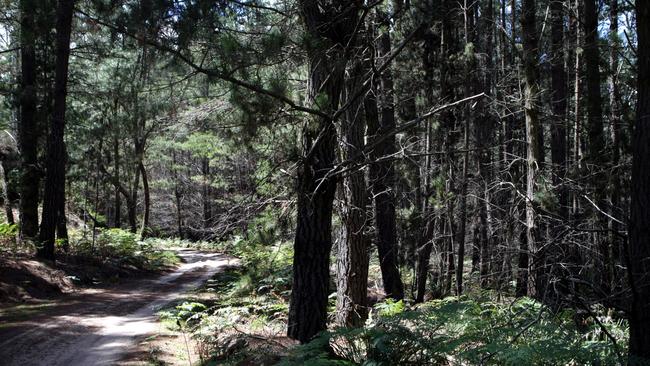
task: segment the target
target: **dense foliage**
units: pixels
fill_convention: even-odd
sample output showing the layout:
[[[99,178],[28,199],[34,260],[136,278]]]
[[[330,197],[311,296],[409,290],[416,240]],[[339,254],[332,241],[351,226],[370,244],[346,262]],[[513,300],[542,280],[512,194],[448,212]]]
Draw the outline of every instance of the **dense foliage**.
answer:
[[[649,164],[649,11],[647,1],[593,0],[244,0],[0,0],[0,191],[6,223],[0,224],[0,253],[27,254],[49,261],[72,256],[148,269],[172,266],[177,257],[162,248],[173,244],[225,251],[240,258],[240,266],[214,281],[216,298],[205,304],[196,298],[175,306],[163,316],[208,337],[238,323],[227,319],[235,314],[251,327],[250,315],[302,344],[285,362],[388,364],[624,364],[629,343],[631,363],[650,359],[650,282]]]

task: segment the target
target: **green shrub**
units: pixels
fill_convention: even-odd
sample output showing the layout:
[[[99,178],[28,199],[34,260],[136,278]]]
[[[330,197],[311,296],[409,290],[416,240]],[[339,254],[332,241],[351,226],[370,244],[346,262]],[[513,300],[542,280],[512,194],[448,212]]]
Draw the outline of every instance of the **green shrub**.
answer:
[[[9,236],[13,237],[18,234],[19,228],[18,224],[0,223],[0,236]]]
[[[377,304],[373,307],[378,311],[379,316],[387,317],[394,316],[400,314],[405,310],[405,306],[403,300],[395,301],[389,298],[383,302]]]
[[[105,257],[125,257],[134,255],[136,251],[140,249],[136,234],[121,229],[113,228],[101,231],[97,239],[97,247],[101,255]]]
[[[554,315],[544,306],[529,298],[520,299],[510,304],[464,299],[448,298],[427,303],[415,310],[393,311],[396,303],[380,305],[378,316],[367,327],[355,329],[343,328],[324,333],[308,345],[300,346],[283,364],[288,365],[311,364],[311,360],[329,361],[338,360],[366,365],[445,365],[449,364],[518,365],[612,365],[620,363],[615,348],[607,338],[593,336],[599,331],[596,325],[586,333],[579,332],[575,327],[570,313]],[[618,335],[618,347],[625,348],[625,324],[611,321],[607,323],[609,333]],[[392,310],[382,314],[387,307]]]
[[[159,317],[164,321],[172,321],[179,326],[182,326],[190,324],[197,324],[206,314],[207,306],[198,302],[184,302],[174,307],[174,309],[162,311],[158,313]]]
[[[16,236],[19,232],[19,228],[18,224],[0,223],[0,248],[12,248],[11,250],[15,253],[18,249],[17,245]]]

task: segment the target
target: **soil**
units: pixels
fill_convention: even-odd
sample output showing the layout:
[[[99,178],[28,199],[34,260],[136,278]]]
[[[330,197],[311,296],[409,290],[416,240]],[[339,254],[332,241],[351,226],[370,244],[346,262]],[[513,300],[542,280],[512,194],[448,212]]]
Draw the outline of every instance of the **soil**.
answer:
[[[120,364],[122,359],[133,353],[140,341],[158,332],[160,327],[155,312],[166,304],[180,297],[187,291],[197,287],[217,272],[236,264],[236,260],[225,255],[188,250],[179,250],[178,254],[185,262],[174,271],[159,278],[131,279],[111,287],[95,289],[82,289],[72,293],[55,296],[48,300],[34,301],[21,305],[0,308],[0,358],[2,365],[58,365],[75,366]]]
[[[16,302],[23,302],[35,299],[45,299],[66,293],[72,292],[74,288],[72,282],[65,272],[54,268],[45,263],[30,259],[16,259],[0,258],[0,304]]]

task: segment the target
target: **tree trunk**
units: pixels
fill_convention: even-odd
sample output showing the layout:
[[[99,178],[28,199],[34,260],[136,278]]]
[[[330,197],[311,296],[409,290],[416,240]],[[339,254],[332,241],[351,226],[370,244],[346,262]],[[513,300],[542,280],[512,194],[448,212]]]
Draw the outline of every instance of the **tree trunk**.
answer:
[[[358,327],[364,324],[368,314],[367,293],[369,257],[369,239],[366,234],[367,218],[367,192],[364,169],[359,168],[347,175],[342,182],[343,189],[340,193],[342,200],[341,215],[344,233],[338,247],[336,267],[337,271],[337,284],[336,323],[342,326]],[[344,160],[356,162],[363,157],[365,123],[361,98],[351,103],[345,114],[341,132],[342,140],[341,148]],[[348,97],[355,95],[361,87],[363,74],[363,69],[361,61],[357,59],[351,67],[346,82],[346,93]]]
[[[555,211],[562,220],[568,220],[569,208],[568,194],[565,184],[567,169],[567,138],[566,134],[567,112],[567,98],[568,92],[566,71],[564,65],[565,61],[564,44],[564,5],[562,1],[550,1],[551,23],[551,104],[552,120],[550,124],[551,140],[551,155],[552,169],[550,169],[558,205]],[[573,265],[570,254],[573,250],[564,248],[565,242],[561,240],[557,243],[551,243],[548,254],[549,268],[547,272],[560,277],[559,286],[549,287],[560,291],[547,291],[547,303],[557,306],[564,296],[567,296],[570,278],[563,269],[567,265],[570,269]],[[564,267],[559,264],[566,263]]]
[[[610,30],[609,34],[610,42],[610,51],[609,55],[610,65],[610,71],[608,79],[609,89],[610,117],[611,141],[612,141],[611,154],[611,163],[612,167],[608,174],[609,175],[610,193],[609,199],[611,203],[611,207],[609,210],[608,227],[609,231],[608,240],[610,244],[608,271],[611,275],[612,283],[618,275],[615,271],[615,265],[624,255],[621,242],[618,233],[620,229],[619,223],[611,217],[623,217],[620,207],[621,201],[621,174],[624,172],[619,168],[621,152],[621,98],[618,86],[618,76],[620,43],[618,35],[618,0],[610,0]]]
[[[149,224],[150,212],[150,191],[148,182],[148,178],[146,170],[142,161],[139,162],[138,169],[140,170],[142,177],[143,188],[144,202],[143,217],[139,237],[140,235],[141,240],[146,237]]]
[[[458,254],[456,270],[456,293],[458,296],[462,295],[463,289],[463,277],[465,253],[466,222],[467,220],[467,194],[468,180],[469,158],[469,142],[470,126],[472,126],[473,112],[470,104],[467,104],[464,115],[463,155],[462,166],[461,185],[459,195],[459,223],[457,235],[458,250]],[[469,58],[466,62],[465,67],[465,89],[464,91],[465,97],[469,97],[471,93],[472,80],[471,75],[475,67],[475,63],[473,51],[469,47],[473,37],[469,34],[474,32],[474,8],[477,3],[470,4],[465,0],[465,4],[463,5],[465,22],[464,23],[464,32],[466,52]]]
[[[130,231],[135,234],[137,231],[137,205],[140,176],[141,170],[139,169],[140,159],[138,159],[134,171],[133,183],[132,184],[130,198],[127,202],[128,208],[128,216]],[[137,140],[136,145],[135,154],[137,158],[139,151]]]
[[[543,289],[545,285],[541,270],[543,269],[544,259],[536,237],[536,229],[534,199],[535,185],[540,167],[543,163],[543,142],[540,138],[541,125],[539,120],[538,109],[539,88],[537,71],[538,55],[538,38],[536,26],[536,0],[523,0],[521,21],[523,42],[523,64],[525,83],[524,107],[526,126],[527,163],[526,196],[526,239],[529,255],[528,294],[543,299]]]
[[[210,166],[208,158],[202,158],[202,166],[203,182],[202,193],[203,215],[203,228],[206,229],[210,227],[212,220],[212,214],[211,201],[212,191],[210,179]]]
[[[183,227],[182,204],[182,198],[179,185],[178,171],[176,155],[176,151],[172,150],[172,171],[174,182],[174,194],[176,210],[177,232],[179,238],[183,239],[184,237]]]
[[[435,219],[427,220],[422,237],[422,242],[418,244],[416,268],[416,296],[415,300],[418,304],[424,301],[426,290],[426,281],[429,270],[429,265],[431,254],[433,247],[433,235],[436,225]]]
[[[440,95],[443,100],[450,101],[455,98],[454,89],[452,83],[451,71],[453,64],[450,57],[455,43],[452,30],[453,18],[456,11],[452,0],[442,0],[441,34],[440,45],[440,68],[439,72],[440,84]],[[454,145],[457,139],[456,134],[456,118],[452,110],[442,111],[440,116],[441,130],[440,138],[445,154],[443,158],[441,172],[442,176],[446,178],[445,191],[454,194],[454,171],[451,163],[454,158]],[[447,198],[446,208],[447,216],[440,225],[446,235],[443,241],[445,261],[444,266],[446,266],[442,293],[446,296],[451,293],[455,267],[454,244],[456,239],[454,217],[454,199]]]
[[[14,218],[12,205],[10,199],[8,188],[8,176],[3,163],[0,163],[0,179],[1,179],[0,183],[2,191],[2,195],[7,222],[8,224],[13,225],[15,222]]]
[[[488,186],[492,180],[491,150],[489,148],[493,143],[495,120],[483,101],[479,101],[477,105],[481,113],[481,117],[475,125],[476,136],[478,172],[478,188],[477,195],[479,234],[480,264],[480,283],[483,288],[487,287],[489,281],[492,251],[490,238],[493,237],[492,229],[488,218],[491,213],[490,209],[491,205]],[[486,56],[486,69],[482,72],[483,90],[493,97],[493,76],[497,71],[493,63],[494,45],[493,31],[495,22],[494,17],[493,0],[489,0],[484,20],[479,23],[479,34],[487,33],[485,46],[480,48],[479,52],[484,48]],[[480,40],[480,36],[476,37]]]
[[[66,207],[66,184],[61,184],[57,189],[57,194],[59,195],[58,204],[58,211],[56,227],[56,233],[57,239],[61,242],[63,251],[67,253],[69,250],[69,246],[67,226]],[[64,163],[67,164],[68,162],[68,157],[67,150],[65,142],[63,146]]]
[[[564,10],[562,1],[550,1],[551,21],[551,108],[553,115],[553,122],[551,125],[551,157],[553,168],[552,181],[557,190],[558,201],[559,205],[558,210],[559,216],[565,219],[568,218],[568,197],[566,188],[564,188],[563,182],[566,175],[566,147],[567,143],[566,130],[567,100],[567,80],[564,65]]]
[[[333,167],[336,145],[336,133],[334,123],[328,116],[338,108],[346,61],[343,49],[350,41],[357,22],[358,4],[340,0],[333,3],[316,0],[301,0],[298,5],[308,33],[313,41],[307,49],[309,69],[307,98],[309,103],[322,111],[325,115],[310,116],[303,133],[304,156],[298,172],[297,224],[294,244],[293,281],[288,323],[288,336],[303,343],[307,342],[326,327],[327,317],[327,300],[329,293],[329,273],[333,201],[336,188],[336,180],[328,174]]]
[[[638,75],[637,79],[638,87],[637,112],[635,127],[633,135],[633,150],[630,222],[629,228],[630,238],[629,246],[630,254],[630,266],[629,271],[633,298],[629,321],[630,327],[629,352],[629,359],[630,365],[637,365],[646,364],[650,359],[650,227],[650,171],[650,1],[636,1],[636,14],[638,41],[638,56],[637,60]]]
[[[18,128],[18,142],[20,153],[20,177],[19,181],[20,203],[20,234],[21,240],[34,240],[38,234],[38,213],[40,174],[38,170],[38,147],[39,131],[36,114],[37,108],[36,61],[35,44],[38,33],[34,19],[39,0],[21,0],[19,5],[21,16],[20,47],[21,65],[20,94],[20,112]]]
[[[430,259],[433,248],[435,231],[440,220],[435,208],[429,204],[429,198],[432,194],[431,183],[433,159],[431,153],[434,136],[432,123],[426,123],[425,129],[424,148],[425,158],[423,170],[418,163],[414,170],[417,175],[416,200],[414,212],[418,215],[417,222],[420,226],[415,228],[417,233],[415,245],[415,302],[423,302],[426,291],[426,283],[430,268]],[[435,105],[434,92],[436,86],[435,77],[435,63],[437,46],[435,33],[429,28],[424,35],[423,63],[425,74],[425,94],[427,105]],[[446,54],[445,33],[448,33],[448,25],[445,21],[439,48],[443,58]],[[411,98],[410,104],[413,105],[409,108],[412,112],[410,118],[415,118],[416,110],[415,98]],[[432,22],[434,18],[434,8],[427,8],[426,15]],[[440,277],[443,278],[444,262],[440,266]],[[447,82],[441,75],[441,81]],[[441,85],[441,91],[447,87]],[[441,284],[431,284],[436,287]]]
[[[455,235],[456,233],[454,217],[454,206],[452,200],[448,200],[447,211],[448,217],[446,221],[447,230],[446,231],[448,236],[447,245],[447,274],[446,276],[444,292],[446,295],[451,294],[452,288],[453,277],[455,273],[455,267],[454,244],[456,236]],[[447,186],[447,191],[452,191],[450,188],[450,183]]]
[[[69,250],[69,240],[67,228],[67,221],[65,205],[65,200],[60,200],[60,204],[57,221],[56,232],[57,238],[62,244],[62,249],[66,254]],[[65,197],[65,188],[63,188],[60,193]]]
[[[603,173],[603,169],[606,162],[606,156],[603,125],[601,86],[601,78],[599,66],[600,54],[598,47],[598,5],[595,0],[585,0],[584,5],[584,32],[585,42],[584,49],[586,76],[587,98],[587,120],[588,144],[587,167],[594,192],[594,201],[601,211],[605,209],[606,185],[607,180]],[[598,255],[596,275],[598,284],[604,293],[608,294],[611,280],[608,264],[610,260],[609,255],[609,242],[600,234],[595,234]],[[606,222],[601,212],[594,210],[596,221],[602,228],[606,227]]]
[[[121,228],[121,203],[120,190],[116,185],[114,195],[114,228]],[[114,155],[114,177],[115,181],[120,182],[120,161],[119,146],[119,142],[117,138],[115,138],[114,141],[113,151]]]
[[[375,219],[377,246],[384,290],[387,297],[398,300],[403,298],[404,290],[398,266],[396,215],[395,208],[395,168],[391,159],[387,159],[370,165],[370,174],[375,207]],[[380,111],[378,127],[372,120],[368,119],[368,134],[372,136],[381,136],[395,128],[395,117],[392,74],[389,67],[380,77],[379,100]],[[371,153],[372,161],[391,156],[396,152],[395,141],[395,136],[391,135],[376,146]],[[387,29],[379,37],[377,44],[377,52],[380,59],[390,54],[391,46],[391,40]],[[378,14],[381,22],[388,26],[386,15]]]
[[[59,0],[57,12],[56,35],[56,58],[54,92],[54,106],[47,149],[45,187],[42,217],[39,236],[40,245],[37,255],[42,258],[54,260],[56,226],[59,224],[59,215],[66,199],[64,194],[66,162],[64,138],[66,102],[72,21],[74,6],[74,0]]]
[[[583,50],[582,47],[582,36],[581,27],[579,23],[581,18],[582,9],[581,8],[581,0],[575,0],[574,11],[575,16],[571,18],[572,29],[575,34],[575,70],[574,93],[574,133],[573,156],[573,168],[579,171],[582,167],[582,144],[581,140],[582,126],[582,57]],[[572,215],[575,220],[580,206],[578,196],[575,192],[572,196]]]

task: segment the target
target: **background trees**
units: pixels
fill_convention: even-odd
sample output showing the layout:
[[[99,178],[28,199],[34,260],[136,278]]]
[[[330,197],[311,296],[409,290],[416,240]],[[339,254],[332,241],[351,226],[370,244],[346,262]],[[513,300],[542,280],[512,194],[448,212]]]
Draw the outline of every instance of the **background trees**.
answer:
[[[20,174],[9,179],[7,192],[20,191],[21,232],[24,239],[37,239],[39,202],[43,202],[40,242],[53,249],[53,223],[63,216],[59,198],[65,189],[66,209],[90,227],[124,227],[143,236],[169,236],[216,240],[249,235],[249,220],[274,210],[279,234],[294,239],[293,283],[287,332],[304,343],[327,326],[328,296],[337,291],[338,324],[361,325],[368,310],[368,270],[375,260],[382,277],[381,296],[418,301],[480,291],[501,295],[532,296],[556,309],[571,308],[586,311],[596,304],[641,315],[643,242],[643,169],[643,108],[644,5],[638,0],[636,12],[628,2],[580,0],[380,1],[184,1],[77,1],[69,41],[47,6],[29,0],[5,1],[2,22],[6,48],[2,56],[5,128],[18,139]],[[70,84],[64,126],[61,90],[64,73]],[[65,43],[71,46],[69,72],[63,66]],[[330,282],[332,257],[336,258],[336,285]],[[628,264],[633,286],[627,284]]]

